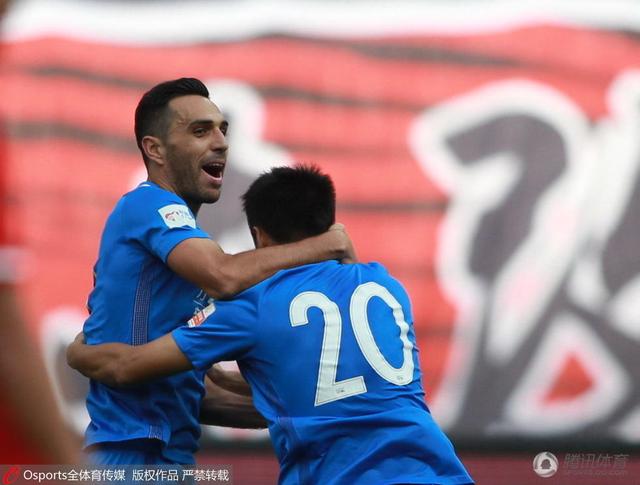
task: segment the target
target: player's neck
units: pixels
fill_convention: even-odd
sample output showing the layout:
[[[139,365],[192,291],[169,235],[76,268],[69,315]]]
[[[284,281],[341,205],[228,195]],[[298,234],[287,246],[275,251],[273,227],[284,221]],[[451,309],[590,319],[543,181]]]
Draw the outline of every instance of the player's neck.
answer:
[[[184,199],[187,205],[193,214],[197,216],[202,203],[197,203],[189,200],[179,193],[173,185],[166,178],[149,174],[147,180],[155,184],[161,188],[177,195]]]
[[[169,178],[165,176],[163,172],[156,170],[149,170],[147,180],[170,192],[177,194],[177,190],[171,182]]]

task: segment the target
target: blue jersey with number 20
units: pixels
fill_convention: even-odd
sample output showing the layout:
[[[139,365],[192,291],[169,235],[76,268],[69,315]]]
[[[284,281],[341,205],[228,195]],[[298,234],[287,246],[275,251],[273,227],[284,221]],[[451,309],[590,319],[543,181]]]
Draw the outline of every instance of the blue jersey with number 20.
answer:
[[[197,369],[205,369],[216,361],[237,359],[241,371],[252,387],[255,405],[268,421],[271,436],[281,467],[280,484],[467,484],[473,482],[457,457],[450,442],[436,424],[425,404],[409,299],[403,287],[378,263],[345,265],[330,261],[282,271],[242,293],[233,301],[218,301],[201,316],[206,317],[198,326],[198,317],[172,333],[176,343]]]

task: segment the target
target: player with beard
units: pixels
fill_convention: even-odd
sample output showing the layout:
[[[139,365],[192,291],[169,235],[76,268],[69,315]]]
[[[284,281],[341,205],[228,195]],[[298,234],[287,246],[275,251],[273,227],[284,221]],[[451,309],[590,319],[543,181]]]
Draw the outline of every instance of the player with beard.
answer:
[[[81,335],[68,350],[68,362],[84,374],[114,386],[128,385],[192,369],[206,369],[215,362],[235,359],[252,389],[256,407],[268,421],[271,438],[281,466],[280,484],[389,485],[394,484],[470,484],[474,483],[457,457],[451,443],[437,425],[425,404],[410,302],[404,288],[378,263],[345,265],[333,260],[285,270],[237,295],[233,300],[212,303],[184,326],[148,344],[136,347],[119,344],[83,345]],[[244,196],[245,211],[257,248],[275,248],[324,232],[335,220],[335,193],[331,180],[313,167],[276,168],[258,178]]]
[[[95,285],[88,302],[90,314],[83,327],[88,343],[119,342],[140,346],[169,332],[211,303],[212,298],[227,298],[259,282],[281,269],[328,259],[339,259],[351,256],[351,244],[340,226],[305,241],[233,255],[225,254],[217,243],[197,225],[196,216],[202,203],[215,203],[220,196],[228,150],[225,136],[228,124],[220,110],[210,99],[206,86],[195,78],[182,78],[159,84],[143,95],[135,112],[135,136],[148,173],[147,180],[121,198],[108,218],[102,235],[98,259],[94,269]],[[254,427],[262,424],[262,419],[253,409],[250,398],[230,395],[208,382],[209,390],[216,395],[203,401],[205,369],[197,369],[123,389],[115,389],[92,379],[86,405],[91,419],[85,435],[85,446],[91,460],[97,464],[193,464],[200,430],[199,423]]]

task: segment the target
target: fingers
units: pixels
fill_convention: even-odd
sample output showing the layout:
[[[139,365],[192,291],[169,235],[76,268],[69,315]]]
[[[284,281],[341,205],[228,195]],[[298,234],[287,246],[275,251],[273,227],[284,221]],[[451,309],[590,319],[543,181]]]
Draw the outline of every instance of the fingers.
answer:
[[[345,246],[344,254],[340,261],[344,264],[352,264],[358,261],[356,253],[352,242],[343,223],[336,223],[331,226],[329,230],[341,231],[346,239]]]

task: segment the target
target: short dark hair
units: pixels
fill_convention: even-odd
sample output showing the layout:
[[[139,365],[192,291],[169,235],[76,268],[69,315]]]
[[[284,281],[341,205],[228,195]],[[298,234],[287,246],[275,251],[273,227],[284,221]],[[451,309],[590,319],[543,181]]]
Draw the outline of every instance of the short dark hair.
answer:
[[[258,177],[242,197],[244,209],[250,228],[256,226],[262,229],[277,243],[287,243],[323,233],[335,222],[335,189],[331,178],[312,165],[297,165],[293,167],[276,167]]]
[[[148,161],[142,145],[142,139],[149,135],[161,137],[165,136],[168,128],[169,120],[166,116],[169,102],[173,99],[177,97],[189,95],[197,95],[209,98],[209,92],[206,86],[200,80],[193,78],[180,78],[175,80],[166,81],[155,86],[145,93],[140,100],[135,111],[135,126],[134,130],[137,144],[146,163]]]

